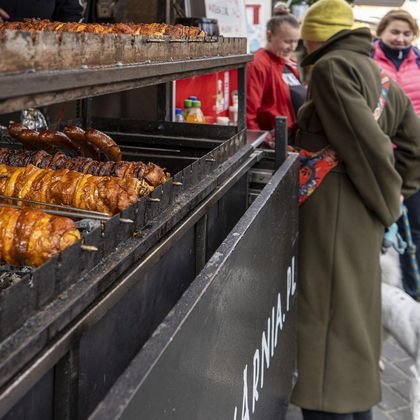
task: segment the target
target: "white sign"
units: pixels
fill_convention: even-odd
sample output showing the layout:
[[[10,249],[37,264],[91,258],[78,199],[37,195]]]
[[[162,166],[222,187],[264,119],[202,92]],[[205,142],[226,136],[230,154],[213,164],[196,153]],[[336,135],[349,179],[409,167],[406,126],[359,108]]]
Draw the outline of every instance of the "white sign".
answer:
[[[247,37],[245,10],[245,0],[205,0],[206,13],[206,17],[217,19],[220,31],[220,34],[226,37]]]
[[[247,44],[248,48],[248,52],[252,53],[261,48],[265,46],[266,36],[266,25],[267,19],[265,15],[267,9],[265,0],[246,0],[246,12],[247,32],[248,42]],[[268,10],[271,10],[269,6]]]

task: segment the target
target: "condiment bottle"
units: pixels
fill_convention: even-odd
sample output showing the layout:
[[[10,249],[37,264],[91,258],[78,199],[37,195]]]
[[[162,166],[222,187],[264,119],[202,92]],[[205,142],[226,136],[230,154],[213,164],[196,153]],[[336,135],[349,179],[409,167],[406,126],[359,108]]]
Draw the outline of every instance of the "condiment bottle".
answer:
[[[188,123],[205,123],[205,118],[203,113],[201,109],[201,102],[199,101],[193,101],[192,103],[192,107],[186,119],[187,124]]]
[[[184,102],[184,108],[183,115],[185,122],[190,111],[192,106],[192,100],[190,99],[185,99]]]

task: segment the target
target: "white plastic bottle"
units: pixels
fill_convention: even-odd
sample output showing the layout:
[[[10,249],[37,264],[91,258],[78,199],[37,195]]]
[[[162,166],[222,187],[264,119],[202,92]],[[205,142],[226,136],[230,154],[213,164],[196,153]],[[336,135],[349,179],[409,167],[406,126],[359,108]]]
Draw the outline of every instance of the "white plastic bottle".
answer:
[[[185,120],[183,114],[183,110],[180,108],[176,108],[175,113],[175,122],[185,122]]]

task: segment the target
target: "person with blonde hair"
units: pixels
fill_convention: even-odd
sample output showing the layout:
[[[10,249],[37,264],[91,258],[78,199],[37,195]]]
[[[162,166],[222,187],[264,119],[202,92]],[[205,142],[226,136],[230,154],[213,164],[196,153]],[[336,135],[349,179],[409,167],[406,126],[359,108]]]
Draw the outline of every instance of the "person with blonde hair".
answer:
[[[319,186],[300,208],[299,218],[298,293],[298,379],[292,395],[292,402],[301,408],[304,419],[319,419],[366,420],[372,418],[371,408],[381,400],[379,365],[381,346],[381,289],[379,260],[385,228],[397,220],[400,214],[401,194],[408,197],[420,188],[420,122],[410,101],[398,85],[383,74],[370,56],[372,47],[370,30],[366,28],[355,29],[352,8],[343,0],[319,0],[310,7],[304,18],[301,29],[301,36],[308,53],[300,65],[312,66],[307,99],[298,114],[297,146],[309,152],[317,152],[327,147],[336,154],[338,165],[327,174]]]
[[[418,116],[420,117],[420,51],[413,44],[419,35],[419,28],[415,18],[404,10],[396,9],[389,12],[382,18],[377,27],[377,35],[379,39],[374,44],[373,58],[378,64],[404,91],[411,101]],[[416,247],[416,256],[417,264],[420,268],[420,192],[416,193],[403,202],[407,208],[408,217],[413,241]],[[415,271],[413,269],[410,255],[406,252],[400,256],[403,286],[405,291],[416,300],[419,293]],[[404,220],[401,218],[398,223],[400,232],[404,237],[405,231]]]
[[[254,53],[254,60],[247,65],[247,89],[246,120],[248,129],[265,130],[269,131],[275,129],[275,116],[286,116],[288,120],[288,126],[290,134],[294,133],[297,111],[304,101],[307,92],[300,82],[296,63],[293,56],[299,40],[299,24],[295,17],[287,12],[281,14],[273,17],[267,23],[266,36],[267,40],[265,48],[261,48]],[[272,139],[266,143],[270,147],[275,147]]]

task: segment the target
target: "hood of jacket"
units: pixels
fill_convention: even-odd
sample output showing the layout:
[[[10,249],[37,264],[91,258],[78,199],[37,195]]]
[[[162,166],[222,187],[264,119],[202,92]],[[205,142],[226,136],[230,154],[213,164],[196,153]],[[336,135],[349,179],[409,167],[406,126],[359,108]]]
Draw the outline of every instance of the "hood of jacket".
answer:
[[[373,47],[372,44],[372,37],[368,28],[360,28],[353,30],[342,30],[325,42],[323,46],[308,55],[302,60],[301,65],[303,67],[315,64],[318,60],[330,52],[340,50],[352,51],[369,56],[370,56]]]

